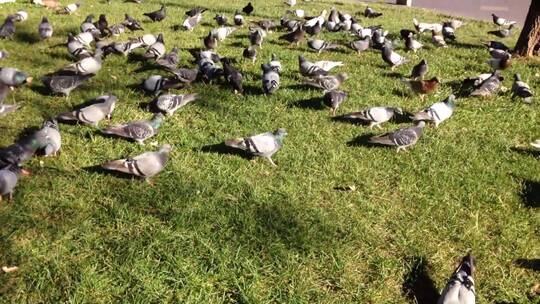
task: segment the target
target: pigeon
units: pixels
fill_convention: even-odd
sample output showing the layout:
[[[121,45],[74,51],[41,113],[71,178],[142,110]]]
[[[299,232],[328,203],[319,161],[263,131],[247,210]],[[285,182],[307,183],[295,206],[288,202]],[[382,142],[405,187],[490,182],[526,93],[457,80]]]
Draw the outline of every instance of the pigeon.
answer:
[[[178,47],[174,47],[171,52],[164,55],[160,58],[156,60],[156,64],[168,70],[174,70],[176,69],[179,62],[180,61],[178,53]]]
[[[285,40],[289,42],[290,43],[295,43],[297,46],[303,39],[304,41],[304,35],[305,35],[302,24],[301,26],[300,24],[295,30],[291,32],[286,34],[279,37],[280,40]]]
[[[400,35],[402,39],[406,40],[410,33],[414,38],[416,35],[416,31],[411,30],[407,29],[401,29],[400,31]]]
[[[514,25],[518,22],[514,21],[511,21],[498,16],[494,14],[492,14],[492,17],[493,23],[499,26],[509,26]]]
[[[463,258],[460,264],[455,271],[442,292],[436,304],[475,304],[475,283],[473,277],[476,269],[474,257],[469,254]]]
[[[191,31],[201,22],[202,18],[202,13],[199,13],[193,16],[188,16],[184,21],[182,24],[182,27],[186,30]]]
[[[283,141],[287,133],[285,129],[281,128],[273,132],[268,132],[248,137],[230,139],[225,141],[225,145],[231,147],[239,149],[248,152],[253,155],[263,157],[267,159],[273,166],[277,166],[272,159],[272,157],[276,152],[280,150],[283,145]]]
[[[327,72],[336,67],[343,66],[343,63],[340,61],[317,61],[313,63],[316,66],[322,69]]]
[[[322,29],[322,25],[318,23],[314,24],[316,25],[310,26],[304,26],[305,32],[310,35],[312,36],[316,36],[320,33]],[[293,30],[302,25],[296,21],[296,26],[293,26]]]
[[[144,16],[146,16],[155,22],[159,22],[165,19],[166,17],[166,9],[165,5],[162,4],[159,10],[147,13],[143,13]]]
[[[415,145],[423,133],[423,129],[425,125],[425,121],[420,121],[414,126],[403,128],[377,136],[374,136],[369,139],[370,143],[397,147],[397,152],[402,151],[400,150],[406,151],[406,149]]]
[[[508,51],[499,49],[489,48],[489,52],[491,57],[493,58],[497,58],[501,59],[506,58],[510,58],[511,56],[511,55]]]
[[[403,115],[403,112],[401,108],[391,107],[370,107],[357,112],[350,113],[343,116],[344,118],[349,119],[358,119],[369,124],[370,129],[377,127],[381,130],[380,124],[388,121],[393,118],[396,114]]]
[[[377,49],[381,49],[387,41],[386,36],[387,36],[389,32],[387,31],[383,31],[381,28],[373,30],[371,39],[373,44],[373,47]]]
[[[312,27],[316,25],[317,24],[322,27],[322,26],[325,22],[325,18],[327,13],[327,10],[323,10],[320,15],[316,17],[310,18],[303,24],[307,27]]]
[[[172,149],[171,145],[165,144],[156,152],[146,152],[132,158],[122,159],[110,161],[102,165],[102,168],[109,170],[121,172],[143,178],[150,183],[151,178],[161,172],[164,168],[168,161],[169,155]]]
[[[21,71],[14,68],[4,67],[0,67],[0,85],[11,87],[17,87],[22,85],[26,83],[32,83],[32,77],[29,77],[26,73]]]
[[[81,85],[90,78],[94,76],[93,74],[88,74],[84,75],[55,75],[45,76],[42,80],[43,84],[47,87],[49,91],[54,94],[61,94],[67,96],[69,96],[72,91]]]
[[[95,25],[96,25],[96,27],[100,32],[102,36],[105,36],[107,34],[108,28],[108,22],[105,14],[101,14],[98,19],[98,20]]]
[[[282,65],[278,58],[275,54],[272,54],[271,61],[268,63],[271,69],[278,73],[278,74],[281,73],[282,69]]]
[[[218,44],[218,40],[217,39],[212,33],[213,32],[209,32],[209,34],[203,38],[203,43],[206,49],[210,49],[208,50],[214,49],[216,48]]]
[[[509,51],[510,50],[509,47],[504,44],[504,43],[496,41],[489,41],[487,42],[483,42],[483,44],[487,46],[489,48],[501,50],[505,51]]]
[[[256,24],[265,31],[268,32],[272,32],[272,30],[276,28],[276,25],[274,21],[272,20],[261,20],[257,22],[253,22]]]
[[[335,90],[330,91],[326,92],[323,98],[323,103],[327,106],[331,108],[332,115],[335,116],[336,112],[339,107],[341,103],[345,101],[348,95],[346,92]]]
[[[82,32],[73,37],[73,39],[77,41],[87,47],[89,47],[91,43],[95,40],[94,36],[89,32]],[[70,36],[69,34],[68,37],[68,41],[69,43]]]
[[[209,58],[201,58],[197,63],[201,74],[204,81],[211,82],[215,79],[220,78],[223,74],[223,69],[219,67],[213,59]]]
[[[455,31],[453,27],[445,25],[443,25],[442,32],[442,33],[444,40],[455,41],[456,37],[455,35]]]
[[[408,60],[397,53],[395,52],[389,44],[385,44],[382,48],[381,52],[382,56],[382,58],[387,64],[391,66],[392,71],[397,67],[407,62],[408,62]]]
[[[170,70],[176,77],[180,82],[187,84],[189,84],[196,80],[199,73],[199,69],[197,68],[193,69],[182,68],[178,69]]]
[[[262,49],[262,44],[263,40],[266,35],[265,31],[263,29],[259,28],[250,28],[249,35],[249,37],[251,45],[255,45]]]
[[[237,26],[243,26],[244,22],[245,22],[243,17],[238,10],[235,13],[233,20],[234,20],[234,24]]]
[[[289,14],[294,15],[296,17],[300,18],[304,18],[305,16],[305,11],[301,9],[296,9],[294,10],[287,10],[286,13]]]
[[[436,31],[432,30],[432,42],[438,47],[447,47],[446,41],[445,41],[443,36],[439,34]]]
[[[155,107],[160,111],[168,115],[173,115],[175,111],[176,111],[182,107],[195,100],[198,98],[198,94],[186,94],[182,95],[168,94],[161,95],[154,100]]]
[[[370,45],[370,37],[366,37],[363,39],[359,40],[350,42],[349,46],[358,53],[360,53],[368,49]]]
[[[133,42],[131,43],[138,45],[137,47],[141,47],[143,46],[147,47],[157,42],[157,38],[155,35],[151,34],[146,34],[142,36],[134,39],[129,42]]]
[[[101,33],[93,22],[94,15],[88,15],[81,25],[80,27],[80,31],[84,33],[84,32],[88,32],[92,34],[95,37],[99,37],[99,36]]]
[[[539,139],[535,140],[536,141],[530,143],[530,145],[538,149],[540,149],[540,139]]]
[[[477,89],[476,89],[469,95],[474,96],[476,96],[487,97],[498,90],[501,84],[501,82],[505,78],[501,76],[499,71],[498,70],[494,72],[493,73],[493,74],[482,82]]]
[[[345,73],[340,73],[336,75],[317,76],[310,79],[304,82],[305,84],[328,91],[336,90],[348,77],[349,76]]]
[[[131,31],[143,30],[143,29],[139,22],[128,14],[125,14],[125,18],[123,22],[121,23],[125,26]]]
[[[407,50],[415,52],[419,49],[423,47],[423,44],[414,39],[412,33],[409,33],[409,35],[406,39],[405,42],[405,46]]]
[[[19,105],[12,105],[2,104],[0,101],[0,118],[4,117],[11,113],[15,111],[19,108]]]
[[[368,6],[364,11],[364,17],[370,18],[374,18],[382,16],[383,14],[379,12],[377,12]]]
[[[448,21],[443,24],[446,26],[452,27],[455,31],[456,30],[459,28],[464,24],[463,21],[455,19]]]
[[[263,92],[266,94],[271,94],[275,93],[278,89],[280,85],[280,78],[279,73],[274,70],[269,64],[263,64],[261,65],[262,73],[262,84]]]
[[[418,33],[422,33],[428,31],[434,31],[438,33],[440,33],[442,30],[442,24],[436,23],[419,23],[416,18],[413,18],[413,23]]]
[[[323,40],[316,39],[312,39],[308,41],[308,47],[314,50],[318,51],[318,53],[320,53],[324,50],[334,50],[339,48],[340,46],[337,44],[332,44]]]
[[[235,94],[243,94],[244,91],[242,81],[243,83],[243,75],[231,65],[231,61],[227,58],[223,58],[222,62],[223,66],[224,76],[226,80],[233,89]]]
[[[512,86],[512,98],[518,97],[522,98],[525,103],[531,103],[532,101],[533,94],[528,84],[523,81],[522,80],[520,74],[516,73],[514,76],[514,82]]]
[[[143,82],[142,88],[149,93],[157,95],[163,90],[174,89],[182,87],[182,82],[178,79],[174,79],[166,78],[162,76],[158,75],[152,75]]]
[[[122,24],[115,24],[111,26],[106,30],[113,36],[119,36],[125,32],[125,28],[127,28]]]
[[[102,130],[102,133],[110,135],[114,135],[125,138],[134,140],[143,146],[145,140],[152,137],[156,135],[160,126],[162,125],[164,118],[163,114],[158,113],[150,120],[143,120],[131,122],[123,124],[109,126]]]
[[[212,35],[218,39],[218,41],[222,41],[226,39],[229,35],[236,31],[236,28],[234,27],[222,27],[214,29],[211,32]]]
[[[316,65],[314,63],[307,60],[301,55],[299,55],[299,70],[301,74],[301,75],[309,77],[319,76],[323,75],[327,75],[328,73],[327,71]]]
[[[102,65],[102,55],[103,53],[101,49],[97,49],[93,57],[87,57],[62,69],[62,71],[70,72],[74,72],[76,74],[84,75],[95,74],[101,69]]]
[[[56,156],[59,152],[61,148],[61,135],[59,131],[58,123],[56,119],[50,119],[45,121],[41,129],[35,132],[32,137],[36,139],[40,144],[39,150],[43,151],[43,156]]]
[[[420,95],[421,100],[423,100],[426,94],[433,92],[437,89],[438,85],[440,82],[438,78],[434,77],[428,80],[414,80],[402,79],[402,80],[411,90],[419,95]]]
[[[11,201],[13,200],[13,194],[14,190],[17,185],[21,172],[21,168],[15,165],[10,165],[0,170],[0,203],[2,200],[4,195],[8,195],[8,200]]]
[[[38,31],[39,35],[42,40],[48,39],[48,38],[52,37],[53,33],[53,28],[46,17],[43,17],[41,23],[39,24]]]
[[[87,58],[92,56],[88,50],[85,45],[78,40],[70,33],[68,35],[68,39],[67,46],[69,54],[76,58],[81,59]]]
[[[26,162],[33,157],[36,152],[42,144],[37,140],[33,137],[27,136],[4,148],[0,148],[0,168],[3,168],[7,166],[12,165],[20,167]]]
[[[12,16],[8,16],[0,27],[0,39],[7,39],[8,37],[10,40],[15,33],[15,26],[14,21]]]
[[[226,26],[228,21],[228,19],[225,15],[221,14],[216,14],[216,16],[214,18],[218,26]]]
[[[455,106],[455,95],[451,94],[447,99],[441,102],[438,102],[425,109],[422,111],[417,113],[412,117],[413,121],[429,121],[434,123],[436,128],[441,123],[450,117],[453,113]]]
[[[202,14],[203,13],[206,11],[207,11],[207,9],[202,7],[196,7],[190,10],[185,12],[185,16],[186,15],[190,17],[191,17]]]
[[[7,58],[9,54],[8,52],[4,50],[0,50],[0,59],[2,59]]]
[[[257,50],[252,46],[248,46],[250,47],[246,47],[243,51],[243,57],[252,61],[252,63],[255,63],[257,55]]]
[[[100,121],[106,118],[110,119],[111,115],[114,110],[117,101],[117,97],[113,95],[104,95],[96,98],[96,102],[92,104],[77,110],[72,111],[61,114],[57,117],[58,120],[66,122],[74,121],[82,123],[93,126],[97,128]]]
[[[28,13],[25,11],[17,11],[13,16],[13,20],[17,22],[22,22],[27,20],[28,18]]]
[[[80,6],[80,4],[78,3],[73,3],[64,7],[60,12],[66,14],[71,14],[78,10]]]
[[[241,10],[247,15],[251,15],[252,11],[253,13],[254,8],[255,7],[253,7],[251,2],[250,2]]]
[[[414,80],[417,80],[418,78],[423,79],[424,75],[427,73],[428,69],[428,65],[426,60],[424,59],[422,59],[418,64],[413,67],[410,78]]]
[[[497,58],[490,58],[487,62],[487,63],[494,71],[497,70],[504,70],[511,66],[512,64],[511,60],[511,56],[508,52],[505,57]]]
[[[163,35],[160,33],[157,38],[156,42],[150,46],[146,52],[143,56],[146,59],[158,59],[162,57],[165,53],[166,49],[165,48],[164,42]]]
[[[295,0],[286,0],[283,2],[287,5],[291,7],[295,6],[297,1]]]

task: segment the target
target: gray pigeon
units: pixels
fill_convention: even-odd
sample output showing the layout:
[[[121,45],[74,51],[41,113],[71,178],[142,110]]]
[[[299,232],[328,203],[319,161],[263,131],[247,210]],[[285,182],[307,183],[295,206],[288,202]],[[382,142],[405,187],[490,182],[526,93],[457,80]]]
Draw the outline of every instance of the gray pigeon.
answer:
[[[94,76],[92,73],[87,75],[53,75],[44,77],[42,80],[45,86],[54,94],[61,94],[66,96],[70,95],[71,91],[75,89],[81,85],[90,78]]]
[[[522,98],[525,103],[531,103],[532,101],[533,94],[528,84],[521,80],[521,78],[520,74],[516,73],[514,76],[514,82],[512,88],[512,97],[515,98],[516,96]]]
[[[53,33],[53,28],[46,17],[43,17],[41,23],[39,24],[38,31],[41,39],[43,40],[52,37]]]
[[[4,50],[0,50],[0,59],[3,59],[8,57],[9,55],[9,53],[8,52]]]
[[[410,78],[414,80],[417,80],[418,78],[423,79],[424,75],[427,73],[428,69],[427,61],[424,59],[422,59],[418,64],[413,67]]]
[[[7,195],[9,196],[8,200],[12,202],[14,189],[17,185],[19,177],[21,172],[21,168],[15,165],[11,165],[0,170],[0,201],[1,203],[3,196]]]
[[[473,96],[478,96],[487,97],[498,90],[501,84],[501,82],[505,78],[501,76],[499,71],[495,71],[491,76],[482,82],[478,88],[473,91],[470,95]]]
[[[112,36],[119,36],[125,32],[126,26],[122,24],[112,24],[108,29],[108,30]]]
[[[309,77],[323,76],[328,74],[328,72],[320,67],[314,64],[314,63],[307,60],[301,55],[299,55],[299,70],[301,74],[301,75]]]
[[[226,26],[228,21],[228,18],[223,14],[216,14],[216,16],[214,18],[218,26]]]
[[[62,69],[62,71],[71,72],[82,75],[96,74],[101,69],[102,65],[102,54],[103,54],[101,49],[97,49],[94,56],[85,58]]]
[[[68,37],[67,46],[69,54],[76,58],[81,59],[89,57],[91,57],[91,55],[85,45],[78,40],[70,33],[68,33]]]
[[[255,47],[251,46],[247,47],[243,50],[243,57],[247,59],[252,61],[253,65],[255,63],[257,56],[257,51]]]
[[[330,91],[326,92],[323,98],[323,103],[327,106],[331,108],[332,114],[333,115],[335,115],[337,110],[342,102],[344,102],[348,96],[346,92],[335,90]]]
[[[113,95],[105,95],[97,98],[95,103],[77,110],[61,114],[57,118],[61,121],[75,121],[93,126],[98,127],[99,122],[105,118],[110,119],[111,115],[114,110],[117,99],[117,97]]]
[[[156,60],[156,64],[168,70],[172,70],[176,69],[179,62],[178,48],[174,47],[171,52],[164,55],[160,58]]]
[[[248,152],[256,156],[266,157],[272,165],[276,166],[271,157],[283,146],[283,142],[284,138],[287,134],[286,129],[281,128],[273,132],[268,132],[248,137],[242,138],[238,138],[232,139],[225,141],[225,145],[231,147],[240,149]]]
[[[244,22],[244,18],[241,13],[237,10],[235,13],[234,18],[234,24],[237,26],[243,26]]]
[[[15,33],[15,26],[13,18],[13,16],[8,16],[0,27],[0,39],[5,39],[7,38],[12,39],[12,38]]]
[[[307,42],[309,48],[310,48],[319,52],[317,53],[321,53],[324,50],[334,50],[339,48],[340,46],[337,44],[332,44],[323,40],[317,39],[312,39]]]
[[[132,158],[122,159],[110,161],[102,165],[104,169],[122,172],[143,178],[149,183],[151,178],[163,170],[168,161],[169,155],[172,149],[171,145],[165,144],[156,152],[146,152]]]
[[[142,83],[142,88],[149,93],[157,95],[163,90],[174,89],[182,87],[182,81],[178,79],[167,78],[159,75],[152,75]]]
[[[166,17],[166,9],[165,5],[162,4],[159,10],[147,13],[144,13],[142,14],[148,17],[153,21],[156,22],[156,21],[159,22],[165,19]]]
[[[370,37],[366,37],[363,39],[359,40],[350,42],[349,46],[354,50],[360,53],[368,49],[370,45]]]
[[[160,33],[157,38],[156,42],[150,46],[146,52],[143,56],[144,58],[149,59],[158,59],[162,57],[165,53],[166,49],[164,44],[163,35]]]
[[[436,128],[441,123],[447,119],[450,118],[453,113],[455,106],[455,95],[451,94],[447,99],[441,102],[438,102],[434,104],[420,112],[414,115],[412,118],[415,121],[429,121],[434,123]]]
[[[35,153],[40,147],[41,143],[31,136],[27,136],[9,146],[0,149],[0,168],[3,168],[7,166],[12,165],[20,167],[27,161],[33,157]]]
[[[110,135],[114,135],[134,140],[143,146],[145,140],[152,137],[156,135],[160,126],[162,125],[164,118],[163,114],[158,113],[150,120],[143,120],[126,123],[117,125],[109,126],[102,130],[102,133]]]
[[[347,79],[348,79],[348,75],[345,73],[340,73],[336,75],[332,75],[320,76],[314,77],[304,82],[305,84],[322,89],[326,91],[330,91],[335,90]]]
[[[265,94],[271,94],[275,93],[278,89],[280,85],[280,78],[279,73],[274,70],[269,64],[263,64],[261,65],[262,73],[262,87]]]
[[[33,134],[33,136],[40,144],[39,150],[43,151],[44,156],[55,156],[59,153],[61,146],[61,136],[59,131],[59,127],[56,119],[52,119],[45,121],[42,128]]]
[[[384,44],[381,51],[382,57],[385,62],[389,65],[390,65],[392,70],[393,70],[397,67],[407,62],[407,59],[406,59],[394,51],[390,45],[388,44]]]
[[[401,150],[406,151],[407,148],[415,145],[423,133],[423,129],[425,125],[425,121],[419,121],[415,126],[403,128],[377,136],[372,137],[368,140],[371,143],[390,146],[397,146],[397,153]]]
[[[271,61],[268,63],[272,69],[278,73],[278,74],[281,73],[282,69],[282,65],[278,58],[275,54],[272,54]]]
[[[189,31],[191,31],[201,22],[202,18],[202,12],[192,16],[188,16],[184,21],[182,25],[183,28]]]
[[[32,78],[28,76],[25,72],[20,71],[14,68],[4,67],[0,67],[0,85],[3,85],[13,87],[17,87],[22,85],[26,83],[31,83],[32,79]]]
[[[198,94],[194,93],[195,94],[185,94],[181,95],[169,94],[161,95],[155,99],[155,105],[158,110],[167,114],[168,115],[172,115],[176,111],[191,102],[197,99]]]
[[[406,49],[411,51],[415,52],[419,49],[423,47],[423,44],[414,39],[413,34],[414,33],[409,33],[405,41],[405,45]]]
[[[474,257],[469,254],[463,258],[460,264],[451,277],[438,300],[436,304],[475,304],[475,284],[473,276],[476,269]]]
[[[192,69],[183,68],[179,68],[179,69],[170,70],[176,77],[177,79],[183,83],[188,84],[196,80],[198,76],[200,70],[196,68]]]
[[[403,115],[403,112],[401,108],[391,107],[370,107],[357,112],[350,113],[343,116],[344,118],[349,119],[358,119],[369,124],[370,130],[375,126],[381,129],[380,124],[388,121],[393,118],[396,114]]]
[[[262,43],[266,34],[264,30],[260,28],[250,28],[249,35],[249,37],[251,45],[256,45],[260,47],[262,50]]]

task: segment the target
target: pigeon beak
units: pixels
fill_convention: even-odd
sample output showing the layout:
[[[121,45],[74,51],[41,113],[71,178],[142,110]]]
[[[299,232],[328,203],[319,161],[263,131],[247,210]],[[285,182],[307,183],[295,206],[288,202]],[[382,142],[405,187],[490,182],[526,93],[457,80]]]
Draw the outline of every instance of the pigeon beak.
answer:
[[[9,89],[12,91],[16,90],[15,89],[13,86],[9,86]]]
[[[31,171],[27,169],[23,169],[25,168],[21,169],[21,174],[24,176],[29,176],[31,175]]]
[[[30,77],[26,78],[26,83],[31,84],[33,80],[33,77]]]

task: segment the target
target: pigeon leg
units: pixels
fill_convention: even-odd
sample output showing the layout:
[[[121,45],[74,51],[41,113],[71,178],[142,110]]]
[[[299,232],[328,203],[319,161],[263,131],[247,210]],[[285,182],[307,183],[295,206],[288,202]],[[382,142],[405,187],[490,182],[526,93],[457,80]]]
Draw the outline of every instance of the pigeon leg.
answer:
[[[10,192],[9,195],[8,202],[12,202],[13,200],[13,192]]]
[[[143,140],[139,139],[137,140],[136,140],[138,144],[142,145],[143,147],[145,145]]]
[[[150,178],[147,178],[145,179],[147,183],[151,186],[155,186],[155,185],[154,181]]]
[[[277,166],[271,158],[272,157],[267,157],[268,161],[270,162],[272,166],[277,167]]]
[[[394,65],[391,67],[391,71],[394,71],[395,70],[395,66]]]
[[[332,114],[332,116],[335,116],[336,114],[337,108],[333,108],[332,110],[331,108]]]
[[[0,201],[1,203],[3,198],[2,195],[0,195]]]
[[[426,94],[422,94],[418,95],[420,96],[421,101],[424,101],[425,95]]]
[[[381,130],[382,130],[382,126],[381,128],[380,124],[376,124],[376,127]]]

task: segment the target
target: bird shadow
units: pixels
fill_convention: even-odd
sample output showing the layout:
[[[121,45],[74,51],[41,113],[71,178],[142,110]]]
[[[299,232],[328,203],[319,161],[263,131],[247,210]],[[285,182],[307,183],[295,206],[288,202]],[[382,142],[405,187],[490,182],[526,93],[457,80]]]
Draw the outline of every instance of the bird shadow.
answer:
[[[411,301],[411,302],[421,304],[431,304],[436,303],[440,295],[433,280],[429,274],[429,265],[424,257],[415,256],[408,259],[411,266],[410,272],[406,273],[403,279],[402,290],[403,295]]]
[[[540,208],[540,182],[535,181],[531,180],[522,180],[521,183],[522,187],[520,192],[520,196],[523,203],[526,207],[531,208]]]
[[[458,48],[473,49],[480,49],[485,50],[486,48],[487,47],[479,44],[475,44],[460,42],[455,41],[451,44],[454,46]]]
[[[536,271],[540,271],[540,259],[527,259],[519,258],[521,259],[516,259],[514,262],[518,267],[530,269]]]
[[[17,32],[16,34],[16,38],[19,42],[20,41],[30,44],[33,44],[38,42],[41,40],[35,34],[27,32]]]
[[[129,53],[127,57],[127,62],[132,63],[139,62],[143,62],[144,64],[148,64],[146,62],[147,60],[142,53]]]
[[[468,97],[470,94],[472,88],[465,84],[464,84],[462,80],[454,80],[444,83],[449,86],[452,90],[453,93],[456,97],[461,98]]]
[[[402,79],[400,78],[404,77],[401,73],[395,72],[385,72],[384,75],[388,77],[399,79]]]
[[[92,166],[81,168],[85,171],[91,173],[96,173],[104,175],[108,175],[124,179],[135,179],[133,175],[122,172],[112,170],[108,170],[104,168],[99,165],[96,165]]]
[[[293,90],[310,90],[315,88],[307,84],[302,83],[300,84],[295,84],[287,86],[286,88]]]
[[[217,143],[219,144],[206,145],[199,149],[194,149],[200,151],[207,153],[214,153],[228,155],[234,155],[242,157],[242,158],[250,160],[254,158],[254,156],[247,152],[246,151],[234,148],[228,146],[223,143]]]
[[[360,147],[358,146],[365,147],[384,147],[384,145],[370,142],[370,138],[376,135],[373,133],[369,133],[367,134],[361,135],[354,138],[346,144],[350,147]]]
[[[264,95],[264,92],[260,86],[249,85],[245,85],[244,88],[244,95]]]
[[[311,97],[313,98],[304,99],[296,101],[292,101],[294,102],[288,104],[288,107],[294,107],[307,109],[318,110],[322,110],[326,107],[322,104],[322,97]]]
[[[525,155],[534,156],[532,157],[540,158],[540,150],[538,150],[522,147],[512,147],[511,150],[518,153]]]
[[[43,96],[48,96],[52,95],[51,91],[44,85],[38,84],[32,84],[34,85],[30,86],[30,90]]]

